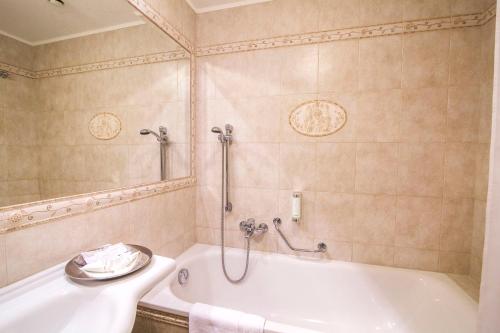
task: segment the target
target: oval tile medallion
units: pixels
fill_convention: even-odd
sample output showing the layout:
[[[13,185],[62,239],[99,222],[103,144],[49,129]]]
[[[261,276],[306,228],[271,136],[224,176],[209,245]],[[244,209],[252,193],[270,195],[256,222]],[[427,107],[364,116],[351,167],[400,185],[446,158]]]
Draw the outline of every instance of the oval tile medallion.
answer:
[[[290,113],[289,120],[290,126],[297,132],[303,135],[316,137],[330,135],[340,130],[345,124],[347,120],[347,114],[343,107],[342,107],[336,103],[324,100],[317,100],[303,103],[297,107]]]
[[[104,112],[97,114],[90,120],[89,125],[89,130],[92,135],[96,138],[102,140],[109,140],[114,138],[120,133],[121,129],[121,122],[117,116],[111,113]]]

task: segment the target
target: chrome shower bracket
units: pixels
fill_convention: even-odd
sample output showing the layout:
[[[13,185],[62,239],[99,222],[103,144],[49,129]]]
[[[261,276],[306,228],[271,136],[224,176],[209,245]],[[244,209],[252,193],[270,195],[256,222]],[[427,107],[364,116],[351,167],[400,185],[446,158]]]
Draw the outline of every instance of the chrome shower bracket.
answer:
[[[325,243],[321,242],[317,244],[317,249],[311,250],[313,249],[302,249],[293,247],[288,240],[284,235],[280,229],[282,222],[280,218],[276,218],[272,221],[277,231],[288,247],[293,251],[297,252],[318,253],[323,253],[327,251],[327,246]]]

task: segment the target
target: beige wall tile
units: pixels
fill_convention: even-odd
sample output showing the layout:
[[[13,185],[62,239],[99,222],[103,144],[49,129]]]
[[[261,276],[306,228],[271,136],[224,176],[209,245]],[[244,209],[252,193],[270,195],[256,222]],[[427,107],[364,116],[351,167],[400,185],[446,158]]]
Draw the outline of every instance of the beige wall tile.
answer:
[[[324,44],[319,44],[319,92],[353,92],[358,90],[358,67],[359,45],[358,39],[357,40],[344,41]]]
[[[481,282],[482,271],[482,267],[483,261],[481,257],[473,256],[471,254],[470,261],[470,276],[471,278],[479,283]]]
[[[241,96],[245,96],[248,83],[247,68],[248,58],[246,53],[237,53],[235,54],[224,54],[213,57],[211,69],[213,72],[213,76],[209,79],[213,81],[214,87],[215,97],[227,99]]]
[[[353,246],[352,242],[339,242],[335,241],[327,240],[327,250],[326,254],[325,254],[320,257],[332,260],[348,261],[352,261]],[[326,238],[320,238],[318,239],[314,239],[314,243],[317,244],[320,242],[324,242]]]
[[[280,144],[279,151],[280,166],[279,175],[280,189],[307,190],[314,189],[316,173],[316,145],[312,143],[295,143],[291,144]]]
[[[315,202],[315,219],[313,227],[315,237],[319,239],[326,239],[336,241],[352,241],[352,233],[355,209],[354,195],[350,194],[341,194],[325,192],[317,192]]]
[[[355,198],[354,224],[353,231],[353,240],[360,243],[382,245],[394,245],[396,214],[396,196],[374,195],[356,195]]]
[[[395,241],[395,245],[400,247],[433,250],[438,250],[440,238],[439,236],[442,219],[442,198],[437,198],[399,196],[397,200],[396,232]],[[426,253],[430,256],[430,252],[421,253],[413,253],[408,249],[401,252],[400,257],[402,264],[409,259],[408,256],[414,254],[417,258]]]
[[[398,194],[425,196],[433,196],[440,197],[443,192],[443,175],[444,147],[442,144],[400,144],[399,150],[398,189]]]
[[[491,85],[486,84],[482,84],[480,88],[480,102],[478,131],[478,136],[477,140],[481,143],[489,143],[491,139],[492,117],[492,95],[493,89]]]
[[[252,144],[233,144],[231,150],[232,168],[231,183],[235,186],[263,188],[277,188],[279,183],[279,144]]]
[[[474,203],[473,199],[444,199],[443,208],[443,221],[441,227],[441,234],[440,249],[444,251],[451,251],[469,253],[471,248],[472,229],[473,225]]]
[[[463,274],[468,274],[470,265],[470,255],[466,253],[450,252],[439,252],[439,271],[448,273]]]
[[[471,251],[471,255],[477,257],[482,258],[483,256],[484,241],[485,235],[486,205],[486,201],[474,200],[473,228],[472,232]]]
[[[441,17],[450,16],[450,0],[442,0],[438,1],[428,0],[404,0],[404,11],[403,20],[416,20],[426,18]]]
[[[439,253],[438,251],[424,250],[409,248],[402,248],[396,247],[395,250],[394,261],[394,265],[400,267],[414,269],[434,271],[438,270],[438,263]]]
[[[465,29],[459,29],[451,31],[450,40],[450,85],[470,85],[480,83],[480,71],[481,49],[481,32],[480,28],[469,28]],[[471,3],[475,1],[467,1]]]
[[[358,143],[356,151],[356,164],[355,189],[357,193],[384,194],[396,194],[397,184],[398,156],[398,144],[392,143]]]
[[[358,26],[360,22],[359,19],[360,0],[319,0],[318,5],[320,9],[319,14],[319,24],[318,29],[319,31]]]
[[[376,92],[360,93],[358,100],[358,109],[356,114],[355,129],[355,137],[357,142],[399,142],[399,126],[402,107],[402,93],[400,89],[386,91]]]
[[[445,138],[444,134],[448,96],[446,88],[424,88],[422,89],[407,89],[403,90],[403,106],[401,115],[400,132],[400,137],[403,142],[443,142]]]
[[[262,50],[253,52],[247,53],[247,66],[248,84],[246,94],[252,96],[270,96],[280,94],[280,75],[281,53],[274,50]]]
[[[123,242],[131,237],[130,230],[129,205],[122,205],[118,206],[115,206],[105,209],[98,210],[90,213],[85,216],[86,231],[85,234],[84,249],[90,249],[100,247],[106,244],[112,244],[120,242]]]
[[[468,13],[478,13],[482,11],[483,11],[482,5],[482,1],[470,0],[450,0],[451,14],[452,15],[458,15]]]
[[[401,88],[402,68],[402,35],[361,39],[359,43],[359,88],[361,91],[382,90]]]
[[[273,33],[276,35],[283,35],[300,33],[314,31],[318,28],[318,19],[320,7],[318,7],[318,0],[310,0],[306,1],[300,0],[276,0],[273,5],[273,14],[272,18],[273,22]]]
[[[318,72],[318,45],[306,45],[280,49],[281,63],[280,69],[281,83],[281,94],[305,93],[316,92],[318,82],[317,78]]]
[[[355,171],[355,144],[345,143],[319,143],[316,147],[317,160],[315,189],[318,191],[341,192],[348,192],[352,193],[354,191]]]
[[[359,22],[361,26],[378,24],[385,23],[399,22],[402,21],[404,5],[403,1],[397,0],[374,0],[370,1],[360,1],[360,17]]]
[[[446,86],[448,82],[448,74],[449,64],[448,60],[450,32],[446,31],[435,31],[433,32],[425,32],[421,33],[404,35],[403,40],[403,75],[402,84],[404,88],[413,88],[435,86]]]
[[[488,144],[478,144],[476,147],[476,157],[475,174],[474,197],[480,200],[486,200],[487,198],[489,173],[490,148]]]
[[[448,107],[446,115],[446,135],[447,141],[456,142],[474,142],[477,137],[479,121],[480,107],[480,91],[479,86],[461,86],[457,87],[450,87],[448,91]]]
[[[206,186],[197,186],[196,205],[196,223],[197,227],[212,227],[214,228],[218,226],[221,212],[220,211],[220,203],[221,191],[220,187]]]
[[[229,100],[218,103],[213,103],[218,108],[215,112],[215,121],[214,125],[219,126],[228,123],[232,125],[235,129],[233,138],[235,143],[255,142],[279,142],[279,135],[280,115],[280,98],[276,97],[259,97],[255,98],[249,98],[234,100]],[[217,136],[213,135],[210,141],[214,142]]]
[[[353,243],[353,261],[369,264],[380,265],[386,265],[390,266],[394,264],[394,247],[390,246],[373,245]]]
[[[474,190],[475,180],[473,176],[475,174],[476,158],[476,145],[470,144],[448,143],[445,148],[445,165],[444,169],[445,193],[444,191],[446,197],[460,197],[471,198],[474,194]]]
[[[9,233],[5,236],[7,260],[8,283],[12,283],[54,265],[69,259],[80,251],[84,250],[84,237],[86,231],[85,224],[86,215],[82,215],[58,221]]]

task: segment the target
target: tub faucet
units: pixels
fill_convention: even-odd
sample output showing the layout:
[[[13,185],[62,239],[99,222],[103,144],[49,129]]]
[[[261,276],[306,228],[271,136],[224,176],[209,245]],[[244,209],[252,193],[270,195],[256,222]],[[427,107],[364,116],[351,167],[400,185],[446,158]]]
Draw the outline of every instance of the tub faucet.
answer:
[[[256,219],[250,218],[248,219],[240,222],[240,230],[244,233],[244,237],[247,238],[251,238],[255,235],[259,235],[264,233],[268,231],[268,227],[266,223],[262,223],[257,226],[256,227],[255,220]]]

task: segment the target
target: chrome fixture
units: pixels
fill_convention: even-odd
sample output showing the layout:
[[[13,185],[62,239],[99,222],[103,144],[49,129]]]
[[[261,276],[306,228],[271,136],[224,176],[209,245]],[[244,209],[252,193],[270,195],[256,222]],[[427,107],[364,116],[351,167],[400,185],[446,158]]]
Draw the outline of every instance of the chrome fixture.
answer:
[[[240,222],[240,230],[244,233],[244,237],[246,242],[246,260],[244,272],[239,278],[234,279],[229,276],[226,269],[225,260],[225,214],[232,212],[232,205],[229,199],[229,147],[232,142],[232,136],[233,128],[230,124],[226,124],[224,133],[220,127],[213,127],[211,131],[214,133],[218,134],[218,139],[222,147],[222,171],[221,175],[222,179],[221,184],[221,260],[223,273],[229,282],[234,283],[241,282],[245,277],[247,275],[249,263],[250,243],[251,238],[257,235],[261,235],[269,230],[266,224],[260,224],[256,227],[254,219],[250,219]]]
[[[157,140],[160,144],[160,154],[161,180],[167,180],[167,145],[168,143],[167,128],[163,126],[159,126],[159,134],[149,129],[141,129],[140,132],[141,135],[147,135],[151,134],[155,136]]]
[[[189,277],[189,271],[186,269],[184,268],[180,270],[178,274],[178,281],[180,285],[184,285],[187,284]]]
[[[224,208],[226,212],[232,212],[232,204],[229,199],[229,167],[228,169],[229,161],[229,145],[232,144],[232,138],[233,126],[229,124],[225,124],[225,133],[218,127],[214,127],[210,130],[214,133],[218,134],[218,139],[222,145],[222,160],[223,188],[223,192],[225,192],[224,199]],[[223,185],[225,181],[226,185]]]
[[[280,218],[276,218],[272,221],[277,231],[288,247],[293,251],[298,252],[319,253],[323,253],[327,251],[327,246],[325,243],[321,242],[317,244],[317,249],[312,250],[310,249],[302,249],[293,247],[284,235],[280,229],[282,222]]]
[[[259,235],[264,233],[268,231],[268,227],[266,223],[262,223],[257,226],[255,224],[255,219],[251,218],[248,219],[240,222],[240,230],[244,233],[244,237],[246,238],[250,238],[254,236],[255,235]]]

